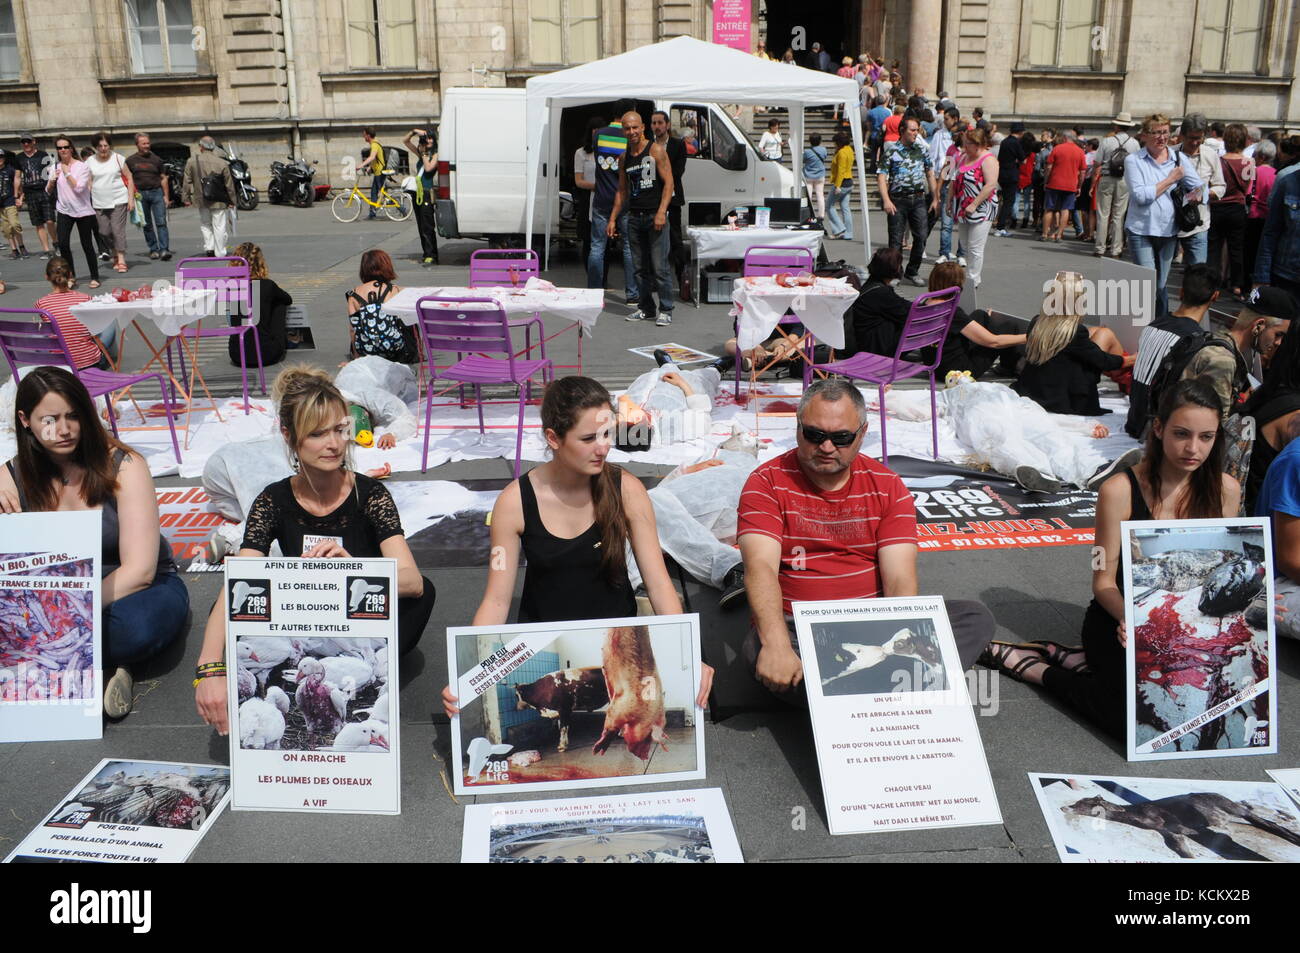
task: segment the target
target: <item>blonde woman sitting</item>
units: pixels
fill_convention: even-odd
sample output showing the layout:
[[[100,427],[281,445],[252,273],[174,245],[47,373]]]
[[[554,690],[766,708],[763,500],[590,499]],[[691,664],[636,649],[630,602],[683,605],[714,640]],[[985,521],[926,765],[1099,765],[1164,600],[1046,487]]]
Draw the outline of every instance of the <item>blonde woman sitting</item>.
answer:
[[[1131,368],[1135,355],[1126,355],[1112,332],[1104,328],[1088,328],[1081,324],[1087,299],[1082,277],[1078,273],[1061,272],[1045,294],[1040,314],[1030,322],[1026,344],[1026,360],[1014,388],[1021,395],[1033,399],[1051,413],[1096,416],[1110,412],[1100,406],[1097,390],[1101,374]]]

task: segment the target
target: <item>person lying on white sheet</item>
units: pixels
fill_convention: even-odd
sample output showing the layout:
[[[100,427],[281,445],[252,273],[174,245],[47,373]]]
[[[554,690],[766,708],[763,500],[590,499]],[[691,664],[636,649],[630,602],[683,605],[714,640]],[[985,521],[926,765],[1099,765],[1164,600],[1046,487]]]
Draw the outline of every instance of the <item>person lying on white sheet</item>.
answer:
[[[1091,445],[1091,439],[1102,439],[1110,435],[1107,428],[1088,419],[1048,413],[1036,401],[1022,397],[1005,384],[975,381],[950,373],[950,387],[937,393],[936,411],[952,425],[957,441],[969,450],[972,462],[1013,478],[1028,489],[1057,492],[1070,488],[1093,489],[1112,473],[1139,460],[1142,451],[1133,449],[1110,463]],[[928,390],[889,390],[885,398],[887,414],[905,420],[918,421],[930,419]]]
[[[641,451],[709,436],[712,430],[712,411],[720,381],[719,371],[713,365],[697,370],[683,370],[670,362],[664,362],[657,368],[638,377],[623,395],[618,396],[619,450]]]

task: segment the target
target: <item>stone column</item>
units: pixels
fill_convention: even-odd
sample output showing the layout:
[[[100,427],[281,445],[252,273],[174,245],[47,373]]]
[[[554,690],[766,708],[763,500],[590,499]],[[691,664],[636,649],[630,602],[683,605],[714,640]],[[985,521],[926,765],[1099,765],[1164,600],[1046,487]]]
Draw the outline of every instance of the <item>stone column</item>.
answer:
[[[938,91],[939,58],[942,24],[942,0],[912,0],[909,26],[907,71],[903,78],[906,88],[910,91],[920,87],[929,99],[934,99]]]

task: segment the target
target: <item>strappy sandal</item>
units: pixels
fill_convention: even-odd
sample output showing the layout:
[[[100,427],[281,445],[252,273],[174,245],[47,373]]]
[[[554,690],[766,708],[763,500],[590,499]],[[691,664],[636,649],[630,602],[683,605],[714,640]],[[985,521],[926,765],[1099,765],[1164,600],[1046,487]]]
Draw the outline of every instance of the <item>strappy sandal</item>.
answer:
[[[1018,647],[1037,652],[1045,658],[1048,663],[1059,667],[1066,668],[1065,661],[1071,657],[1077,655],[1084,654],[1084,650],[1080,647],[1068,647],[1049,640],[1036,640],[1029,643],[1023,644]],[[1081,665],[1069,670],[1084,674],[1090,674],[1091,670],[1087,663],[1085,654],[1085,662]]]
[[[1019,682],[1028,683],[1023,674],[1035,664],[1048,664],[1043,655],[1034,648],[1020,644],[997,641],[990,641],[988,646],[977,659],[977,663],[1005,674]],[[1012,666],[1007,664],[1006,660],[1010,653],[1017,650],[1022,650],[1030,653]]]

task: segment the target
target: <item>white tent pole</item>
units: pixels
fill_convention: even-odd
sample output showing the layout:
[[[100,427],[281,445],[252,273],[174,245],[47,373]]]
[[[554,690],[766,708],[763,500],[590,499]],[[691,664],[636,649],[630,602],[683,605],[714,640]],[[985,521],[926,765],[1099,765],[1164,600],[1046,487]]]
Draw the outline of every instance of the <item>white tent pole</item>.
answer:
[[[789,103],[788,107],[790,130],[790,147],[795,193],[794,197],[801,202],[803,197],[803,182],[801,157],[805,138],[805,122],[804,105],[797,103]]]
[[[549,102],[549,134],[544,155],[546,170],[546,181],[544,185],[545,207],[545,226],[544,267],[549,269],[549,261],[553,216],[558,203],[559,177],[559,147],[561,106],[553,100]]]
[[[860,113],[856,102],[846,100],[844,105],[849,117],[851,130],[850,134],[853,136],[855,156],[859,173],[860,198],[864,221],[864,263],[869,262],[871,254],[871,230],[869,212],[867,184],[867,170],[864,155]]]
[[[537,180],[540,169],[539,163],[542,143],[546,127],[546,113],[543,111],[537,131],[527,146],[526,159],[526,177],[527,181],[525,219],[525,243],[531,248],[534,222],[533,217],[537,188]]]

